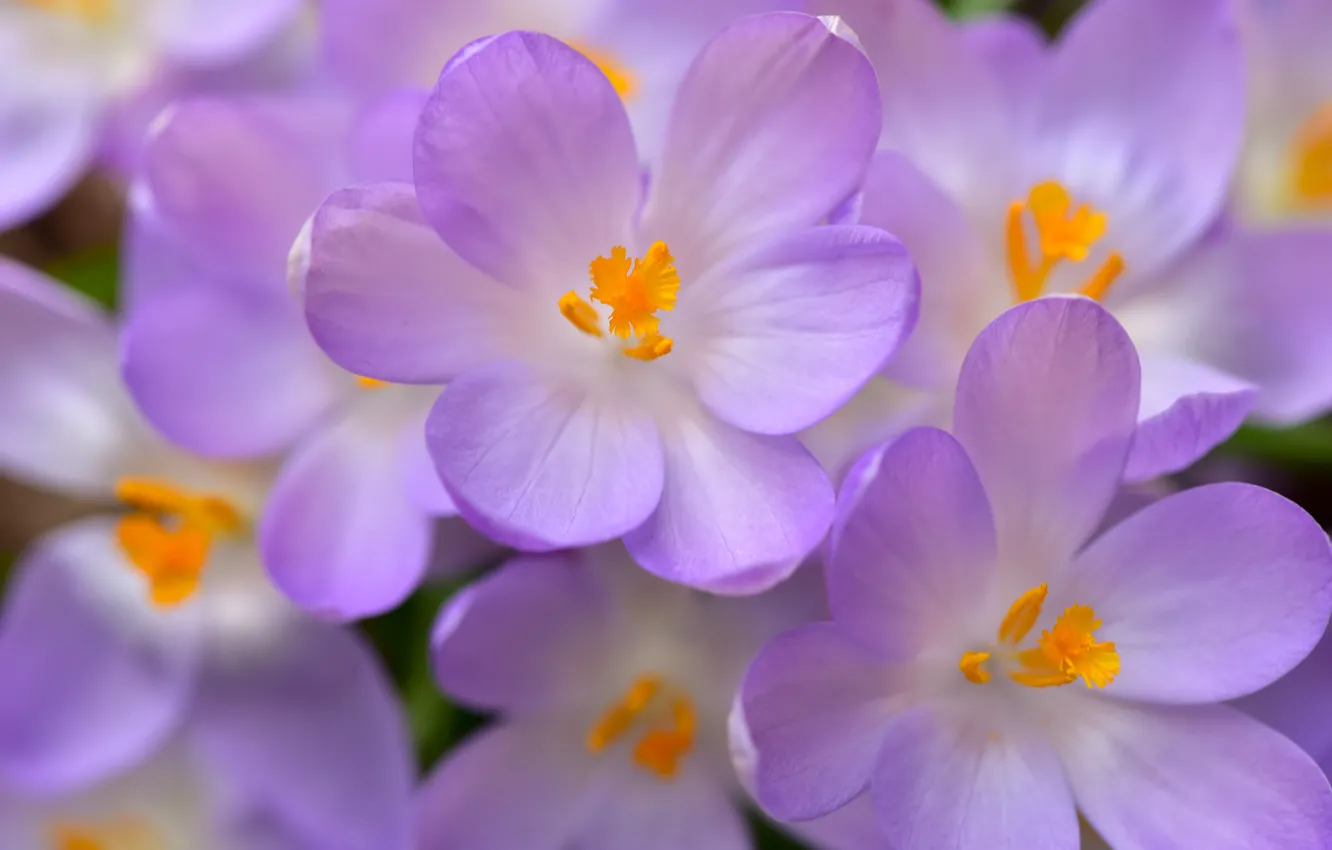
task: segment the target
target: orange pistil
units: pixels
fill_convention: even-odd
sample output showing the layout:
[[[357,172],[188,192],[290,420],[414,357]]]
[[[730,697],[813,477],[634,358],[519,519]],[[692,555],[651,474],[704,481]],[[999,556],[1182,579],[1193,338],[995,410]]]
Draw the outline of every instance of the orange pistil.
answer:
[[[1079,263],[1087,259],[1092,248],[1104,235],[1108,224],[1106,215],[1083,203],[1074,210],[1071,196],[1060,183],[1048,180],[1033,187],[1026,201],[1015,201],[1009,208],[1006,225],[1006,240],[1010,274],[1018,302],[1033,300],[1043,294],[1050,274],[1063,261]],[[1079,292],[1093,299],[1101,299],[1124,269],[1124,260],[1118,253],[1112,253]],[[1028,237],[1024,219],[1027,212],[1034,221],[1040,253],[1039,263],[1033,264],[1028,251]]]
[[[599,256],[588,265],[591,281],[590,298],[611,308],[607,327],[610,334],[624,340],[636,337],[636,344],[622,349],[625,356],[649,362],[671,352],[674,342],[660,334],[658,312],[674,310],[681,281],[666,243],[658,241],[651,245],[642,259],[631,259],[623,246],[614,247],[609,258]],[[604,337],[599,311],[575,291],[570,291],[559,298],[558,306],[561,314],[580,331],[594,337]]]
[[[663,780],[673,779],[677,774],[682,760],[693,748],[696,729],[696,721],[693,703],[685,694],[671,692],[657,675],[645,674],[636,678],[619,701],[611,705],[590,730],[586,739],[586,747],[592,753],[599,754],[626,735],[634,725],[641,722],[647,727],[635,744],[631,755],[635,764]]]

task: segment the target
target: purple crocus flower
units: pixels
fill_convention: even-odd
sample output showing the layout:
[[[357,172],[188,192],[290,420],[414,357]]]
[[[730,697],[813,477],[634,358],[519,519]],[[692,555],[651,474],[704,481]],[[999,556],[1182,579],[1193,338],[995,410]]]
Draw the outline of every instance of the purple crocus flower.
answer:
[[[759,651],[742,687],[743,710],[757,755],[757,798],[774,815],[795,820],[820,817],[868,793],[887,843],[897,850],[1024,848],[1028,850],[1072,850],[1078,846],[1077,811],[1115,848],[1145,850],[1185,847],[1324,848],[1332,831],[1332,789],[1314,762],[1295,743],[1221,702],[1257,690],[1293,668],[1320,639],[1332,609],[1332,551],[1326,535],[1301,508],[1272,492],[1247,484],[1214,484],[1164,497],[1093,538],[1122,478],[1136,427],[1140,368],[1128,335],[1102,307],[1084,298],[1049,298],[1013,307],[981,333],[961,368],[952,435],[933,428],[913,429],[862,459],[848,476],[833,537],[827,580],[832,620],[788,631]]]
[[[94,306],[34,272],[5,261],[0,264],[0,466],[10,476],[112,506],[117,498],[127,507],[116,516],[92,516],[54,530],[18,565],[0,620],[0,786],[26,796],[72,793],[142,765],[169,738],[180,737],[249,793],[260,795],[315,846],[359,850],[405,847],[412,766],[396,702],[373,658],[351,635],[302,616],[271,587],[260,565],[251,527],[272,473],[263,466],[207,464],[164,443],[139,418],[118,380],[114,327]]]
[[[314,217],[306,278],[306,312],[316,339],[333,360],[354,373],[395,382],[449,384],[427,421],[427,441],[442,480],[466,517],[497,539],[529,550],[579,546],[623,536],[631,554],[647,569],[671,580],[727,592],[755,592],[780,580],[825,535],[833,495],[824,473],[791,433],[828,415],[881,366],[913,324],[917,293],[912,266],[901,244],[883,231],[859,226],[813,226],[856,189],[874,146],[880,120],[873,72],[863,55],[817,19],[789,12],[750,17],[723,31],[695,60],[677,96],[668,139],[647,194],[627,115],[610,81],[586,57],[548,36],[515,31],[470,47],[447,66],[425,109],[416,136],[415,181],[350,188],[331,197]]]
[[[203,455],[228,458],[260,457],[291,448],[263,512],[258,534],[265,565],[279,587],[296,603],[325,617],[356,618],[393,608],[419,583],[425,570],[437,518],[457,515],[426,451],[423,423],[439,389],[370,382],[336,367],[315,345],[287,281],[287,255],[307,219],[331,190],[345,183],[410,174],[410,141],[423,97],[406,92],[392,94],[360,109],[319,97],[200,99],[178,103],[161,120],[145,146],[142,171],[135,183],[126,280],[131,307],[123,335],[124,379],[147,418],[173,441]]]
[[[189,69],[213,71],[242,60],[277,37],[301,7],[299,0],[169,0],[151,3],[122,0],[18,0],[0,6],[0,230],[21,222],[47,208],[81,175],[98,149],[105,122],[120,104],[128,103],[158,83],[157,74],[170,67],[177,76]]]
[[[817,454],[838,471],[865,448],[910,425],[947,423],[958,368],[975,334],[1008,306],[1046,295],[1080,292],[1103,303],[1127,328],[1140,352],[1143,374],[1140,427],[1126,473],[1137,481],[1183,468],[1233,432],[1255,403],[1255,380],[1265,394],[1277,371],[1290,381],[1290,363],[1258,363],[1286,335],[1302,331],[1275,302],[1290,303],[1296,290],[1311,292],[1307,273],[1291,280],[1278,252],[1193,264],[1185,281],[1179,268],[1222,213],[1244,134],[1243,57],[1229,0],[1093,0],[1069,24],[1057,43],[1047,46],[1033,27],[1006,18],[962,27],[948,22],[929,0],[850,0],[833,4],[859,36],[878,73],[884,106],[884,133],[864,190],[861,221],[896,233],[910,249],[923,277],[921,323],[878,385],[808,439]]]
[[[420,850],[463,848],[470,850],[593,850],[705,848],[709,850],[744,850],[752,845],[740,810],[726,743],[727,714],[746,663],[761,642],[785,627],[820,616],[821,594],[806,586],[804,572],[769,594],[741,599],[710,597],[638,572],[620,544],[550,555],[521,555],[464,590],[442,611],[432,640],[437,678],[448,695],[503,718],[459,745],[423,784],[417,800]]]

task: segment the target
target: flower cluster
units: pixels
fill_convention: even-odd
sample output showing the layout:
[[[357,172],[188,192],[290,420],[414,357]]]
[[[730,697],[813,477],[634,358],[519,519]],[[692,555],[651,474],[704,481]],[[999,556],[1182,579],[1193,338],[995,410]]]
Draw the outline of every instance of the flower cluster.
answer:
[[[1052,38],[1016,13],[955,20],[924,0],[0,0],[0,227],[30,227],[93,167],[124,195],[117,314],[19,261],[0,257],[0,474],[27,488],[64,494],[74,518],[40,533],[13,566],[0,615],[0,849],[39,850],[751,850],[748,807],[794,838],[825,850],[1332,850],[1332,638],[1332,542],[1305,508],[1262,486],[1225,480],[1185,489],[1178,477],[1249,422],[1286,428],[1332,412],[1332,7],[1328,0],[1091,0]],[[378,628],[356,624],[443,598],[432,628],[404,633],[449,705],[412,690],[404,713]],[[420,766],[411,740],[465,709],[492,719]]]

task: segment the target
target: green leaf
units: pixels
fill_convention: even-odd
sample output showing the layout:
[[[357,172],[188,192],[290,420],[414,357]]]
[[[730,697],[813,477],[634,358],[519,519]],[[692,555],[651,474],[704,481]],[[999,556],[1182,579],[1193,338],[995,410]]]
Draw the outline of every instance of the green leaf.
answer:
[[[118,245],[112,244],[88,250],[56,261],[45,268],[48,274],[114,311],[117,303],[119,260]]]
[[[945,6],[951,15],[958,18],[963,18],[993,14],[1006,10],[1015,4],[1015,0],[947,0]]]
[[[1285,465],[1316,466],[1332,465],[1332,420],[1323,419],[1286,429],[1280,429],[1256,425],[1245,425],[1229,440],[1221,446],[1221,451],[1280,463]]]

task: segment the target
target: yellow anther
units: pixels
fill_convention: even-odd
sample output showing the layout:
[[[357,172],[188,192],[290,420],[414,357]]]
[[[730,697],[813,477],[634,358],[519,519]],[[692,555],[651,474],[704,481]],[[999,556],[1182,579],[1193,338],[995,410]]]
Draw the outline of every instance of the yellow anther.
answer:
[[[1308,210],[1324,210],[1332,208],[1332,100],[1317,109],[1296,132],[1292,147],[1292,192],[1296,206]]]
[[[1049,276],[1061,261],[1081,262],[1087,259],[1093,246],[1104,236],[1108,223],[1107,216],[1086,204],[1074,208],[1071,196],[1063,186],[1052,180],[1033,186],[1026,201],[1017,201],[1010,205],[1006,221],[1006,244],[1010,273],[1016,298],[1019,302],[1033,300],[1044,292]],[[1101,298],[1124,269],[1123,258],[1113,252],[1079,292],[1093,298]],[[1030,258],[1024,215],[1029,212],[1036,228],[1041,261],[1033,266]]]
[[[977,684],[986,684],[990,679],[990,673],[982,666],[990,657],[990,652],[964,652],[959,663],[959,668],[965,677],[970,681]]]
[[[377,390],[389,386],[389,382],[362,376],[355,376],[356,383],[363,389],[368,390]]]
[[[624,246],[614,246],[610,258],[599,256],[588,265],[591,281],[590,298],[612,308],[607,326],[611,335],[624,340],[636,337],[635,343],[622,349],[624,355],[649,362],[671,352],[674,342],[660,334],[658,312],[674,310],[681,281],[668,247],[664,242],[658,241],[651,245],[642,259],[630,258]],[[595,308],[573,290],[562,296],[558,303],[561,314],[579,330],[591,336],[602,337],[601,317]]]
[[[684,694],[669,692],[659,677],[647,674],[637,678],[627,690],[621,700],[609,707],[589,731],[585,743],[591,753],[601,753],[625,736],[637,724],[646,727],[635,744],[632,753],[634,763],[664,780],[671,779],[677,774],[681,760],[693,749],[696,727],[696,718],[692,702]]]
[[[637,75],[615,55],[606,49],[594,47],[583,42],[575,41],[569,45],[582,54],[601,70],[622,100],[628,103],[639,91],[639,80]]]
[[[624,349],[624,355],[646,361],[651,361],[670,353],[673,347],[673,341],[668,338],[664,338],[657,334],[652,334],[642,339],[638,345]]]
[[[46,13],[71,17],[90,24],[103,24],[110,19],[112,12],[112,0],[20,0],[29,6]]]
[[[560,312],[567,320],[581,331],[592,336],[599,337],[604,336],[600,327],[600,318],[595,309],[585,301],[574,291],[570,291],[561,297],[558,304]]]
[[[246,521],[238,509],[227,500],[213,495],[189,493],[167,482],[154,479],[126,477],[116,483],[116,496],[134,510],[121,518],[117,528],[117,540],[125,555],[148,581],[150,600],[159,607],[171,607],[186,601],[197,590],[212,544],[216,538],[238,534],[245,529]]]
[[[1037,621],[1048,593],[1048,586],[1044,583],[1023,593],[1010,607],[1002,621],[998,633],[999,640],[1014,644],[1021,642]]]

